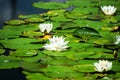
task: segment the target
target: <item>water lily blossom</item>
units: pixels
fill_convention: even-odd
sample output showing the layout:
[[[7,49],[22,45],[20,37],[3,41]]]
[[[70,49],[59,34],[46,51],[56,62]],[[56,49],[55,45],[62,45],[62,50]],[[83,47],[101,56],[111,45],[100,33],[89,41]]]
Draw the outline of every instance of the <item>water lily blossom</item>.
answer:
[[[48,33],[52,30],[53,24],[51,23],[41,23],[43,24],[39,24],[39,27],[40,31],[46,33],[44,32]]]
[[[116,44],[116,45],[120,43],[120,36],[116,36],[115,39],[116,37],[116,42],[115,40],[114,44]]]
[[[107,15],[112,15],[116,12],[117,8],[113,6],[109,5],[110,6],[101,6],[101,8],[104,14]]]
[[[111,70],[112,66],[112,62],[110,62],[107,60],[99,60],[99,61],[94,63],[95,69],[96,71],[101,72],[107,71]]]
[[[53,38],[49,38],[50,43],[49,44],[45,44],[43,47],[45,48],[43,49],[49,50],[58,51],[62,51],[66,50],[67,47],[68,49],[67,43],[70,41],[64,41],[64,38],[62,37],[53,36]]]

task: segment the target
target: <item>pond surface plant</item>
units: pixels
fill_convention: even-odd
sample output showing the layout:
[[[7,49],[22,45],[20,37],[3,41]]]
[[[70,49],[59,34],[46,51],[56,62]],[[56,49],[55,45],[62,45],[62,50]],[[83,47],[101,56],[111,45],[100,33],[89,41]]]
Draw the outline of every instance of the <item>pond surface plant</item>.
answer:
[[[41,1],[32,3],[34,7],[48,10],[47,12],[39,14],[34,14],[22,15],[22,14],[18,16],[19,20],[10,20],[5,22],[6,25],[3,26],[3,29],[0,30],[0,69],[6,69],[23,68],[22,73],[26,75],[26,80],[89,80],[120,80],[120,36],[120,8],[119,3],[120,5],[120,0],[68,0],[64,3],[56,2],[43,2]]]

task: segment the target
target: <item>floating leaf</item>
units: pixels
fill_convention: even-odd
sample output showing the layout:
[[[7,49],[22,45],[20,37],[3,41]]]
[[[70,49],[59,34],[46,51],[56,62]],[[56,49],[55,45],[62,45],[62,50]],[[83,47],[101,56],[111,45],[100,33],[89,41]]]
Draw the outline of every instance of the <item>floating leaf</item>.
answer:
[[[26,23],[25,21],[21,20],[9,20],[11,21],[7,21],[4,23],[11,25],[20,25]]]
[[[35,72],[41,72],[41,69],[46,67],[47,65],[37,63],[29,62],[23,62],[22,61],[21,66],[24,70]]]
[[[85,38],[92,37],[90,36],[96,37],[100,37],[100,34],[98,33],[99,32],[94,29],[87,27],[83,27],[76,29],[73,33],[73,35],[78,37]]]
[[[45,57],[47,56],[41,53],[37,53],[39,54],[29,57],[22,57],[21,60],[27,62],[31,62],[36,63],[40,61],[43,61],[40,63],[43,63],[47,61],[49,59]]]
[[[23,73],[26,74],[26,78],[29,80],[41,80],[39,79],[44,80],[52,80],[54,79],[50,79],[50,78],[45,76],[44,74],[40,73],[29,73],[24,71]]]
[[[46,9],[60,9],[69,7],[69,5],[63,3],[57,2],[43,2],[39,1],[41,2],[35,2],[33,5],[34,7]]]
[[[40,18],[29,18],[24,20],[27,22],[44,22],[44,19]]]
[[[62,24],[61,23],[62,27],[61,25],[62,29],[66,29],[77,28],[78,26],[78,25],[72,22],[67,22],[66,24],[66,22]]]
[[[43,73],[50,77],[56,78],[59,77],[63,78],[67,77],[71,77],[69,76],[70,74],[75,72],[71,67],[63,66],[48,66],[48,67],[41,70]]]
[[[94,69],[94,65],[92,64],[83,64],[79,65],[75,65],[74,68],[76,71],[83,72],[94,72],[95,70]]]
[[[72,22],[74,22],[80,26],[81,27],[87,27],[92,28],[98,30],[107,23],[103,22],[96,21],[88,20],[75,20]]]
[[[17,17],[22,18],[24,19],[25,18],[38,18],[42,17],[38,14],[33,14],[29,15],[20,15]]]
[[[99,5],[99,1],[91,0],[93,1],[87,0],[70,0],[66,2],[68,3],[67,4],[79,7],[79,6],[82,7],[91,6],[95,6]]]
[[[40,14],[42,16],[46,16],[50,17],[57,16],[64,15],[65,11],[66,10],[62,9],[60,10],[51,10],[46,13]]]
[[[79,7],[74,9],[71,11],[71,15],[72,14],[76,13],[77,15],[77,13],[83,15],[91,13],[95,13],[94,14],[98,12],[98,8],[92,7],[94,8],[90,7],[85,8],[83,7]]]
[[[3,40],[0,41],[0,43],[4,45],[6,48],[15,49],[40,49],[42,46],[42,44],[38,44],[39,43],[39,40],[35,39],[25,38],[17,38],[17,39]],[[38,43],[36,44],[34,43]],[[17,45],[17,46],[16,47],[16,45]]]
[[[16,32],[21,32],[21,33],[25,31],[31,31],[38,30],[39,29],[38,25],[39,26],[38,24],[28,24],[26,25],[14,26],[8,25],[4,26],[4,29],[8,29],[12,31],[12,30],[16,30]]]
[[[0,30],[0,39],[15,38],[16,38],[20,36],[21,32],[20,32],[16,30],[4,29],[2,30]]]
[[[26,50],[19,50],[13,51],[9,54],[12,56],[18,56],[25,57],[37,55],[37,52],[34,50],[30,50],[24,49]]]
[[[55,56],[66,56],[64,55],[71,53],[66,51],[65,52],[61,52],[49,51],[45,50],[44,52],[43,50],[43,53],[48,55]]]
[[[71,54],[67,55],[67,58],[74,60],[78,60],[86,58],[90,58],[88,57],[96,54],[95,52],[72,52],[74,53],[69,53]]]
[[[57,21],[55,22],[60,21],[72,21],[72,19],[70,19],[62,15],[63,16],[59,16],[53,17],[50,19],[53,21]]]
[[[4,54],[5,50],[4,49],[0,49],[0,55],[3,54]]]
[[[9,69],[16,68],[20,67],[20,59],[16,57],[6,56],[0,56],[0,69]]]
[[[36,36],[41,37],[39,36],[44,36],[44,34],[39,31],[40,32],[30,31],[25,31],[27,32],[23,32],[22,36],[35,37]]]

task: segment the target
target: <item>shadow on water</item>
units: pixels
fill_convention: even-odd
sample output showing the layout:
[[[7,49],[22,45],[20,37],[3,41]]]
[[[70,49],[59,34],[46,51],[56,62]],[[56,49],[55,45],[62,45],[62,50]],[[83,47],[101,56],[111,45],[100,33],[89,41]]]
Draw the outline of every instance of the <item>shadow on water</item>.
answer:
[[[20,72],[23,70],[20,68],[16,68],[18,69],[10,69],[0,70],[0,79],[5,80],[28,80],[26,79],[25,79],[25,75],[21,73],[23,72]]]

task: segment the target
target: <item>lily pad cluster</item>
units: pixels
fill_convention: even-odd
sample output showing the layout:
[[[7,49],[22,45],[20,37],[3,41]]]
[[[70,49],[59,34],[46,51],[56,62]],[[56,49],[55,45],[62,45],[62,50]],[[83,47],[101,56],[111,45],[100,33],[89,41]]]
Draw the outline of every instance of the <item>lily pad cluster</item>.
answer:
[[[119,5],[120,1],[118,0],[101,0],[103,1],[97,0],[68,0],[64,3],[56,2],[41,2],[43,1],[33,3],[33,6],[37,8],[47,9],[48,11],[43,13],[37,14],[22,15],[22,14],[18,16],[19,20],[14,20],[6,21],[4,27],[3,25],[3,29],[0,30],[0,69],[22,68],[27,80],[88,80],[86,79],[93,80],[119,80],[120,78],[120,68],[119,70],[120,62],[119,64],[120,58],[120,42],[116,42],[119,44],[115,44],[116,41],[120,41],[119,37],[115,37],[120,35],[120,7]],[[50,51],[43,48],[44,44],[49,43],[49,38],[54,36],[63,36],[67,42],[68,41],[70,42],[66,45],[70,46],[64,51]],[[108,60],[112,63],[112,67],[108,70],[104,72],[97,72],[95,69],[94,63],[98,61],[99,60]],[[48,34],[45,34],[39,30],[39,25],[43,23],[52,23],[53,25],[52,31]],[[114,15],[106,15],[102,12],[101,7],[102,6],[109,6],[107,5],[111,5],[116,7],[117,9]]]

